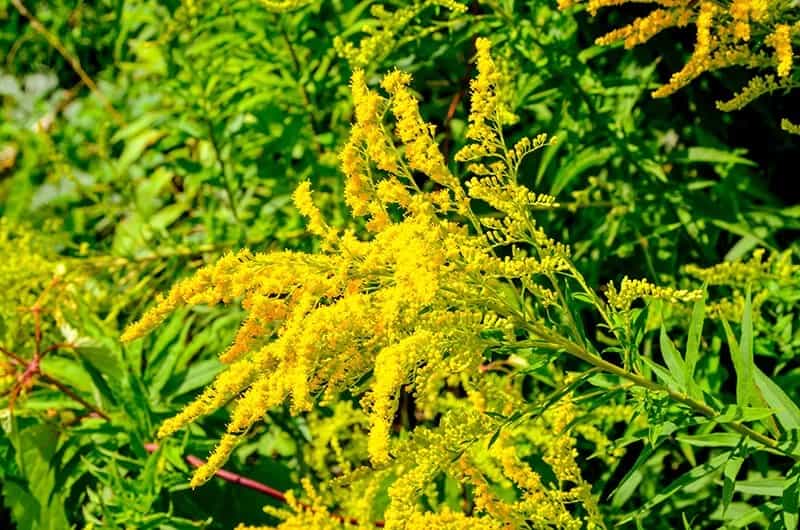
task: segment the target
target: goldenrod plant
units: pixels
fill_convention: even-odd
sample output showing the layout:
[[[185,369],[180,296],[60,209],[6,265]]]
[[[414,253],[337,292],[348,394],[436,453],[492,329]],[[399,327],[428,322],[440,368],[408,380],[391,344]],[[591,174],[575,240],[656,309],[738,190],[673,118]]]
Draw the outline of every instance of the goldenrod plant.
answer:
[[[569,387],[589,374],[606,374],[621,393],[608,392],[619,404],[605,412],[625,420],[625,406],[660,401],[664,412],[697,416],[678,430],[691,441],[695,422],[718,424],[700,435],[738,440],[734,448],[716,455],[712,470],[747,446],[753,453],[774,452],[790,463],[795,457],[776,435],[751,424],[750,407],[780,403],[757,394],[757,389],[780,390],[766,375],[743,383],[736,415],[704,397],[695,379],[699,343],[683,356],[661,329],[663,365],[640,354],[629,332],[634,325],[631,308],[638,299],[696,306],[694,320],[702,322],[704,291],[655,286],[647,281],[624,279],[618,287],[609,284],[604,300],[571,262],[569,246],[548,236],[537,222],[537,212],[558,206],[555,197],[536,193],[519,183],[519,167],[526,156],[556,141],[543,133],[506,144],[503,127],[513,119],[487,38],[477,39],[476,77],[472,81],[467,143],[455,156],[472,175],[463,185],[451,171],[435,140],[435,127],[422,118],[409,75],[396,69],[381,80],[385,96],[368,87],[363,72],[356,70],[351,81],[356,121],[341,156],[346,200],[355,216],[366,217],[367,238],[331,226],[314,203],[308,182],[296,189],[293,202],[308,220],[308,230],[323,241],[320,253],[233,253],[177,285],[122,337],[125,342],[140,338],[179,306],[240,301],[247,315],[232,345],[220,356],[229,366],[198,398],[160,428],[162,438],[235,399],[227,431],[206,464],[197,470],[191,483],[197,487],[212,477],[250,430],[271,409],[288,402],[293,415],[305,413],[348,396],[359,400],[368,434],[362,466],[339,476],[327,499],[314,493],[310,509],[290,502],[295,511],[280,527],[293,528],[326,520],[331,528],[340,525],[319,504],[343,506],[365,527],[373,525],[373,495],[388,483],[389,504],[382,516],[387,528],[470,527],[596,528],[605,526],[590,484],[584,481],[574,446],[582,431],[574,425],[585,414],[568,391],[534,414],[513,378],[538,363],[552,362],[562,385]],[[463,493],[475,496],[469,514],[455,514],[425,487],[439,475],[452,476]],[[614,348],[597,349],[569,300],[584,300],[613,338]],[[689,270],[707,282],[722,283],[758,273],[760,256],[745,264]],[[391,432],[403,394],[414,397],[416,428],[401,425],[398,435]],[[585,375],[560,371],[560,357],[574,357],[587,365]],[[549,484],[525,462],[536,454],[556,480]],[[776,276],[796,281],[800,268],[785,260]],[[502,361],[504,377],[492,377],[489,365]],[[752,330],[743,329],[742,346],[752,349]],[[756,375],[751,355],[738,370]],[[414,174],[423,174],[430,184],[420,188]],[[752,303],[747,297],[744,312],[752,320]],[[608,447],[603,436],[591,442]],[[511,484],[513,495],[499,493]],[[610,356],[618,350],[622,363]]]
[[[796,139],[775,129],[795,111],[762,97],[735,114],[720,113],[711,104],[724,86],[742,87],[751,71],[791,90],[796,19],[791,3],[695,3],[656,5],[656,14],[615,34],[637,42],[679,15],[678,26],[632,53],[594,40],[625,21],[625,10],[558,6],[558,1],[364,0],[104,0],[93,2],[0,0],[0,395],[0,528],[43,530],[81,529],[600,528],[798,528],[800,415],[798,215],[791,171],[798,161]],[[718,68],[665,99],[649,97],[661,75],[685,65],[684,39],[708,64],[737,49],[755,68]]]

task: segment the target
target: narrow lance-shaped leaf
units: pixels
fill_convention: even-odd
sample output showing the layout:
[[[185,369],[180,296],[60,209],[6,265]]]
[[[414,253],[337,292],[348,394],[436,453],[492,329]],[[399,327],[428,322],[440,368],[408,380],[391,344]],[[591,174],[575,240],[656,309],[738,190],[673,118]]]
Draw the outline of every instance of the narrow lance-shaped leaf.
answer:
[[[782,511],[783,521],[786,528],[796,528],[800,527],[800,466],[796,465],[789,479],[789,484],[782,493]]]
[[[725,464],[723,471],[723,490],[722,494],[723,516],[724,516],[732,500],[735,489],[736,478],[739,472],[744,460],[741,456],[732,456]]]
[[[687,343],[685,359],[689,390],[690,395],[694,398],[699,398],[701,394],[700,390],[697,386],[694,379],[696,367],[699,360],[699,351],[705,313],[705,295],[694,303],[687,339]]]
[[[736,375],[736,394],[737,404],[743,408],[753,403],[753,381],[754,379],[752,362],[748,365],[742,354],[740,346],[728,322],[723,319],[722,322],[726,335],[730,352]]]
[[[782,427],[787,430],[800,429],[800,409],[796,403],[785,393],[783,389],[759,369],[755,369],[755,383],[769,407],[773,410],[778,420]]]
[[[637,511],[628,515],[619,522],[623,524],[642,514],[643,515],[653,509],[654,507],[668,499],[677,492],[705,478],[709,475],[719,470],[729,458],[730,452],[726,452],[715,456],[705,463],[690,470],[664,488],[661,492],[655,495]]]
[[[660,334],[660,345],[662,354],[665,362],[670,372],[681,390],[687,390],[688,376],[687,367],[684,361],[674,345],[667,335],[665,328],[662,323]]]
[[[754,404],[754,395],[755,391],[754,382],[754,375],[755,369],[753,349],[754,336],[753,330],[751,293],[748,287],[744,306],[741,324],[741,336],[739,348],[742,370],[741,375],[743,391],[748,402],[739,404],[743,406],[747,404]]]

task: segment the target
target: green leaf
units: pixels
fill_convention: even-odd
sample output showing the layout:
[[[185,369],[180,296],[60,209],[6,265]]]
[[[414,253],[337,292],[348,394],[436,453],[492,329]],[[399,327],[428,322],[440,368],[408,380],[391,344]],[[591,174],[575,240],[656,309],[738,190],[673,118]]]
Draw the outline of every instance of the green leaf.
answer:
[[[599,149],[593,147],[589,147],[585,149],[561,166],[561,168],[555,177],[549,193],[552,195],[557,195],[568,186],[571,181],[579,176],[592,167],[605,164],[618,150],[612,146]]]
[[[742,377],[744,378],[749,398],[753,397],[748,393],[754,390],[754,377],[753,373],[755,369],[754,361],[753,348],[754,335],[753,331],[752,312],[751,293],[748,287],[743,312],[741,326],[740,353],[743,370]],[[739,404],[744,406],[744,403]]]
[[[169,392],[169,396],[174,398],[195,390],[204,386],[211,382],[218,373],[223,369],[224,365],[215,357],[213,358],[204,360],[193,363],[185,372],[183,377],[175,389]]]
[[[742,441],[742,435],[735,433],[706,433],[708,434],[685,435],[678,435],[676,439],[694,446],[703,447],[737,447]]]
[[[20,480],[24,481],[23,492],[14,487],[9,488],[4,485],[4,494],[7,502],[21,503],[16,508],[12,506],[12,511],[19,509],[26,513],[21,514],[21,520],[26,521],[29,515],[33,516],[34,525],[24,527],[39,530],[59,530],[70,527],[64,507],[64,492],[53,490],[56,480],[54,471],[53,460],[59,441],[59,429],[53,424],[39,424],[19,431],[19,445],[15,447],[21,472]],[[15,485],[22,485],[19,481]]]
[[[754,367],[752,361],[752,355],[749,364],[742,353],[742,350],[728,322],[723,319],[722,322],[726,335],[730,352],[736,375],[736,390],[737,404],[743,408],[753,403],[754,399],[753,372]]]
[[[679,384],[668,370],[646,357],[643,356],[639,359],[655,372],[657,378],[670,389],[677,390],[680,388]]]
[[[794,401],[784,392],[782,388],[759,369],[755,369],[755,383],[769,407],[773,410],[780,424],[787,430],[800,429],[800,409]]]
[[[732,456],[725,464],[723,471],[723,491],[722,495],[723,515],[724,516],[732,500],[736,479],[744,460],[742,457],[736,456]]]
[[[747,407],[743,408],[736,406],[728,406],[721,409],[720,413],[712,420],[719,424],[734,422],[745,422],[762,420],[773,415],[772,409],[764,407]]]
[[[800,527],[800,474],[796,473],[788,486],[784,490],[782,494],[782,515],[785,528],[796,528]]]
[[[734,154],[729,151],[725,150],[707,147],[689,147],[686,152],[685,158],[677,159],[676,162],[691,163],[703,162],[714,163],[741,164],[741,165],[756,166],[756,163],[748,159]]]
[[[771,496],[781,496],[786,488],[788,483],[787,479],[782,478],[778,479],[756,479],[737,482],[734,489],[739,492],[756,495]]]
[[[703,297],[694,303],[692,314],[687,337],[687,343],[685,360],[686,364],[686,372],[688,377],[690,388],[690,395],[695,398],[699,397],[699,389],[695,388],[694,381],[694,375],[699,357],[699,347],[702,335],[703,324],[705,313],[705,292]]]
[[[717,472],[724,464],[728,460],[730,453],[726,452],[712,458],[705,463],[690,470],[677,479],[672,482],[659,493],[653,496],[638,510],[628,515],[621,520],[619,524],[623,524],[639,516],[644,515],[656,506],[670,498],[674,494],[706,478],[711,474]]]
[[[642,450],[634,464],[628,470],[619,483],[610,494],[612,507],[621,507],[633,494],[643,478],[644,474],[640,469],[649,459],[656,449],[651,445],[646,445]]]
[[[662,355],[667,366],[681,390],[686,390],[688,384],[689,378],[686,364],[674,345],[667,335],[665,328],[662,323],[660,334],[660,344]]]

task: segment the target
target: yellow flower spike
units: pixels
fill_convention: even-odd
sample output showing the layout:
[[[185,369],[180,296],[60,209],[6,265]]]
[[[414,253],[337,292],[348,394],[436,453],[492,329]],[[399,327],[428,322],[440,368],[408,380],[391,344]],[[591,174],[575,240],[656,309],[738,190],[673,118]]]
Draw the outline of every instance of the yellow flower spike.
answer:
[[[200,304],[213,304],[226,301],[235,296],[241,295],[247,288],[247,284],[242,282],[248,275],[236,277],[234,272],[253,257],[249,250],[244,250],[235,254],[231,253],[227,254],[216,263],[202,268],[192,277],[181,281],[171,288],[166,296],[158,299],[156,305],[147,311],[139,321],[127,327],[121,337],[122,342],[128,342],[142,337],[159,325],[172,313],[179,307],[185,304],[195,305]]]
[[[774,33],[768,36],[765,42],[775,49],[775,54],[774,54],[778,76],[782,78],[788,77],[791,72],[793,61],[793,54],[791,38],[792,36],[791,27],[787,24],[780,24],[775,27]]]
[[[800,24],[786,22],[792,20],[790,5],[766,0],[704,0],[698,3],[687,0],[655,0],[656,9],[626,25],[610,31],[596,40],[597,44],[607,45],[621,40],[627,48],[643,44],[665,29],[685,26],[694,22],[696,33],[694,52],[686,64],[671,76],[668,82],[654,91],[652,97],[664,97],[672,94],[706,72],[732,67],[742,67],[760,70],[774,67],[779,80],[790,81],[793,67],[792,39],[800,30]],[[761,95],[783,88],[793,88],[792,83],[771,83],[766,76],[757,74],[741,92],[727,102],[718,102],[717,107],[724,111],[736,110]],[[632,0],[566,0],[558,4],[564,9],[576,3],[585,3],[593,16],[602,8],[629,4]],[[771,58],[763,52],[764,44],[774,50]]]
[[[712,35],[711,30],[716,10],[716,6],[710,1],[705,1],[700,4],[700,11],[696,23],[696,29],[697,33],[696,40],[696,44],[694,53],[698,61],[707,58],[712,46]]]
[[[382,86],[392,96],[391,103],[391,110],[397,120],[396,131],[398,136],[405,146],[405,155],[411,168],[420,171],[426,175],[433,181],[443,186],[453,189],[459,188],[460,184],[447,167],[444,158],[434,139],[435,128],[424,121],[420,115],[418,102],[407,86],[411,80],[410,74],[396,70],[384,77]]]
[[[313,202],[311,191],[311,185],[309,181],[306,181],[297,186],[292,196],[293,201],[296,207],[308,220],[308,230],[312,233],[323,238],[328,238],[332,230],[325,221],[319,209]]]
[[[703,292],[699,290],[683,290],[666,287],[659,287],[645,280],[630,279],[626,276],[622,281],[618,290],[613,283],[609,283],[607,287],[606,296],[611,306],[619,310],[629,310],[634,301],[644,298],[649,298],[665,300],[674,303],[682,302],[686,303],[698,300],[702,297]]]
[[[388,446],[389,430],[396,408],[396,398],[402,385],[406,381],[415,365],[423,359],[428,358],[427,352],[437,348],[435,337],[431,332],[421,332],[405,338],[393,345],[382,350],[375,359],[375,380],[372,387],[371,427],[368,443],[368,447],[371,460],[376,464],[381,464],[388,461]]]
[[[752,0],[733,0],[729,9],[729,13],[735,22],[734,29],[734,35],[737,40],[742,40],[746,41],[750,40],[751,34],[751,28],[750,24]]]
[[[158,432],[158,437],[162,438],[170,435],[200,417],[216,410],[250,383],[256,375],[257,364],[249,360],[244,360],[235,363],[229,368],[218,376],[212,384],[205,389],[201,395],[188,405],[177,415],[165,421],[161,426]]]
[[[235,435],[225,434],[208,459],[206,463],[196,469],[190,483],[191,488],[195,488],[207,482],[222,466],[238,443],[240,437]]]

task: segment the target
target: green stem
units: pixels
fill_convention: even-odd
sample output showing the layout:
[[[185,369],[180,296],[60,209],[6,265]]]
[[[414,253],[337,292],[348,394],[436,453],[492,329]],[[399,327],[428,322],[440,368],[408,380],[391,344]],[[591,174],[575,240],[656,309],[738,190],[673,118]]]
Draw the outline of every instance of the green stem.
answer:
[[[654,392],[665,393],[673,400],[685,405],[696,412],[711,419],[715,418],[720,414],[711,407],[690,397],[686,394],[666,387],[607,361],[569,340],[562,337],[545,326],[537,326],[526,322],[525,326],[532,332],[549,340],[555,345],[569,354],[590,364],[604,371],[618,376],[629,381],[638,386]],[[779,449],[779,441],[756,431],[745,425],[737,422],[730,422],[721,425],[772,449]],[[800,460],[800,456],[788,455],[796,460]]]
[[[209,120],[207,120],[207,124],[209,131],[209,138],[217,160],[219,164],[226,193],[233,216],[237,224],[242,226],[242,224],[238,214],[238,209],[235,197],[235,192],[232,187],[229,178],[227,166],[225,163],[219,144],[214,131],[214,124]]]

